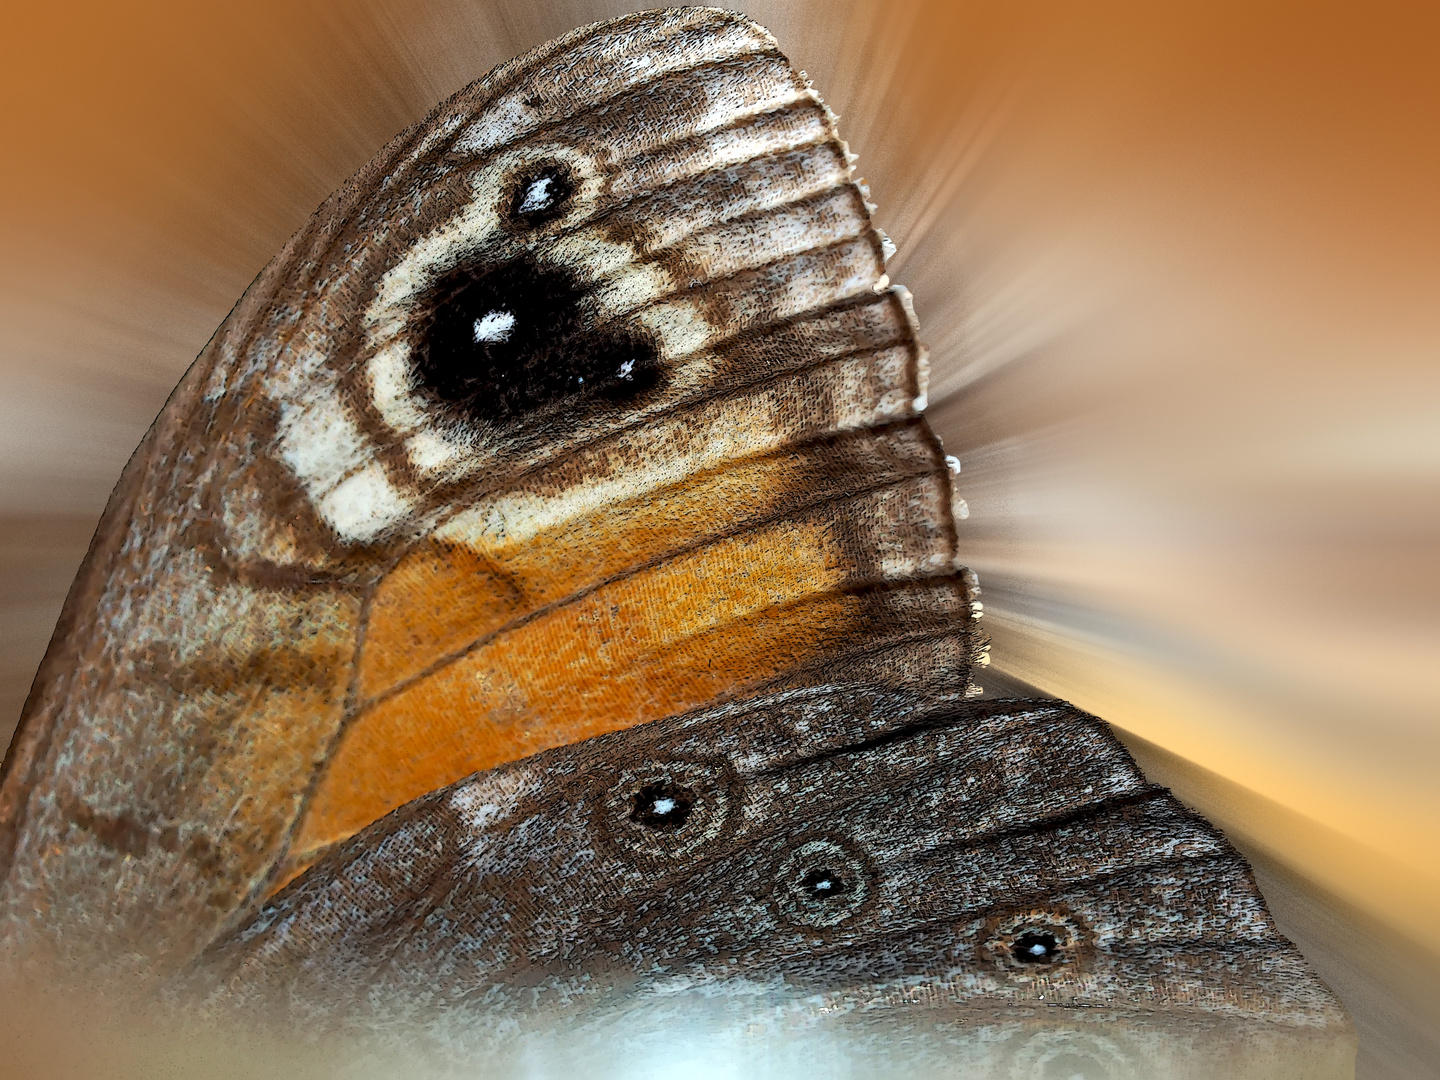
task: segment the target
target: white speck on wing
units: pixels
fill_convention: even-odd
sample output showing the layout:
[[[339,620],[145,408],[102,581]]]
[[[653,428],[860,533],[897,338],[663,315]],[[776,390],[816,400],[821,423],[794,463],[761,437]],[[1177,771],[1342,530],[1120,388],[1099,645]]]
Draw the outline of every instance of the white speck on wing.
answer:
[[[536,212],[547,208],[553,200],[553,195],[550,189],[553,178],[546,176],[533,181],[527,188],[517,211],[523,214]]]
[[[473,338],[476,343],[489,342],[502,342],[508,340],[514,327],[516,320],[512,313],[502,310],[494,310],[475,320],[473,326]]]

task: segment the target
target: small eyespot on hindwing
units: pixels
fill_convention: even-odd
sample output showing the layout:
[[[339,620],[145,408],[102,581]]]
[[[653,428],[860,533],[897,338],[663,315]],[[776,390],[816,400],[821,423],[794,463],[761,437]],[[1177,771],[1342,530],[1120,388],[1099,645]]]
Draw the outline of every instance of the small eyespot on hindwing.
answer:
[[[1016,962],[1024,964],[1045,964],[1054,963],[1060,954],[1060,941],[1054,933],[1047,929],[1026,930],[1017,936],[1010,946],[1011,955]]]
[[[1089,949],[1090,933],[1073,914],[1063,908],[1012,911],[990,918],[984,934],[981,950],[1000,966],[1018,972],[1036,973],[1075,962]]]
[[[687,822],[697,797],[693,790],[669,780],[661,780],[643,785],[632,798],[630,820],[646,828],[663,832],[676,832]]]
[[[601,799],[602,827],[606,835],[619,846],[635,854],[673,858],[687,855],[718,839],[726,829],[735,803],[731,770],[721,763],[679,760],[661,760],[625,770],[611,780]]]
[[[774,895],[776,905],[783,918],[792,923],[818,928],[828,928],[848,919],[861,909],[874,893],[874,875],[867,861],[845,844],[829,839],[814,839],[802,843],[781,860],[775,872]]]

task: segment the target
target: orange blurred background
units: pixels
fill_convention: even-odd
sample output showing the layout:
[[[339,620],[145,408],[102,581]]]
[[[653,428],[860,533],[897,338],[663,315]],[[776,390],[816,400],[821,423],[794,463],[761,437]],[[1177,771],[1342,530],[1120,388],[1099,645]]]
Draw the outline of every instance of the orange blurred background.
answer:
[[[996,693],[1029,683],[1116,723],[1148,772],[1220,823],[1253,859],[1279,916],[1362,1022],[1361,1076],[1440,1076],[1440,619],[1440,7],[1424,3],[806,2],[736,4],[767,25],[836,111],[899,252],[890,274],[913,290],[933,362],[931,421],[961,462],[962,541],[981,580],[995,663],[981,681]],[[5,17],[4,169],[0,171],[0,641],[0,736],[13,723],[97,516],[122,465],[175,382],[255,274],[320,201],[392,135],[489,67],[577,25],[631,9],[625,4],[523,0],[156,2],[14,7]]]

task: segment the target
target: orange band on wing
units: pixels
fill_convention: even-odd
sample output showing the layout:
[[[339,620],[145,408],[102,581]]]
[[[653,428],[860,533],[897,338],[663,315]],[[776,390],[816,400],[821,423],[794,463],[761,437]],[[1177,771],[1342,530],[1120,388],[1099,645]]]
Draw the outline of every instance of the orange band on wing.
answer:
[[[483,523],[470,528],[459,522],[441,531],[452,539],[428,542],[406,557],[382,582],[373,601],[360,669],[360,701],[372,700],[528,613],[564,601],[607,580],[684,548],[726,535],[767,514],[794,489],[799,464],[794,457],[765,457],[733,463],[657,492],[646,492],[627,502],[601,505],[518,541]]]
[[[349,728],[314,796],[290,851],[299,858],[348,836],[403,803],[478,770],[543,750],[708,703],[732,690],[794,668],[833,644],[853,622],[853,599],[837,592],[846,580],[839,542],[822,525],[788,523],[722,541],[604,586],[589,595],[505,633],[364,712]]]

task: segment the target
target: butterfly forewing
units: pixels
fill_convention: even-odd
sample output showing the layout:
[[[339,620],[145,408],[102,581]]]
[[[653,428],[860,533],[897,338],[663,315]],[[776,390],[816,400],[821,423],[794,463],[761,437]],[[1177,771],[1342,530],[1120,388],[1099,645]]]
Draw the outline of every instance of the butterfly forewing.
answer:
[[[398,137],[319,210],[254,284],[178,388],[118,486],[30,698],[0,792],[6,873],[0,910],[19,950],[50,949],[87,969],[99,941],[129,969],[178,966],[271,890],[373,820],[475,770],[724,699],[825,680],[840,667],[885,685],[922,673],[963,694],[974,649],[941,452],[921,417],[926,367],[906,295],[885,280],[883,247],[829,111],[757,25],[721,11],[646,12],[582,30],[494,71]]]

